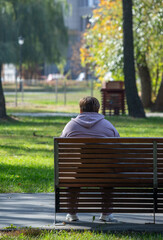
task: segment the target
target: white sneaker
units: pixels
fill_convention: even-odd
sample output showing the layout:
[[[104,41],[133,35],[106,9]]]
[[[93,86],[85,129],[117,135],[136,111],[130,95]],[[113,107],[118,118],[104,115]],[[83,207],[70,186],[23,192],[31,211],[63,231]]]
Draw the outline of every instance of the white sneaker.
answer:
[[[67,214],[66,219],[67,221],[72,222],[70,221],[75,221],[79,220],[76,214]]]
[[[118,222],[118,220],[114,218],[113,214],[108,214],[110,215],[106,214],[101,214],[99,220],[107,222]]]

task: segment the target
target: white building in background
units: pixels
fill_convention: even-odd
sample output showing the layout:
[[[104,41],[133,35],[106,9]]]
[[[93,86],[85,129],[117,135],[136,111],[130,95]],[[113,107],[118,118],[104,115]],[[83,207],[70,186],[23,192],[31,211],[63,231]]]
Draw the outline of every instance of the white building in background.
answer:
[[[3,64],[2,76],[2,80],[3,82],[7,82],[14,83],[15,82],[16,72],[16,68],[14,64]]]

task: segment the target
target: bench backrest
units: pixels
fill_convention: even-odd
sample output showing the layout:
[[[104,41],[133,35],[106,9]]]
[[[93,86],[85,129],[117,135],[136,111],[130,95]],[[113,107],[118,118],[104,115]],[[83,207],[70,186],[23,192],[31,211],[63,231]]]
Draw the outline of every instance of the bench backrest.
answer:
[[[139,213],[151,213],[156,212],[163,213],[163,142],[163,138],[78,138],[54,138],[55,164],[55,172],[56,212],[67,212],[71,209],[77,209],[77,212],[105,212],[105,209],[111,208],[112,212]],[[106,201],[109,204],[106,206]],[[77,197],[78,201],[75,200]]]

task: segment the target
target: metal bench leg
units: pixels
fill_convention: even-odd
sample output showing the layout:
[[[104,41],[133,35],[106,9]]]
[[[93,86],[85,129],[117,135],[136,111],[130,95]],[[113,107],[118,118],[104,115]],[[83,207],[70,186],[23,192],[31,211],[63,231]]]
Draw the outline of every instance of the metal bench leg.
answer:
[[[55,210],[54,217],[54,225],[56,225],[56,212]]]
[[[153,210],[154,214],[153,220],[155,225],[156,218],[155,213],[156,215],[157,209],[157,191],[158,185],[157,170],[157,143],[155,140],[153,143],[153,194],[154,206]]]
[[[155,213],[154,211],[153,220],[154,225],[155,223]]]

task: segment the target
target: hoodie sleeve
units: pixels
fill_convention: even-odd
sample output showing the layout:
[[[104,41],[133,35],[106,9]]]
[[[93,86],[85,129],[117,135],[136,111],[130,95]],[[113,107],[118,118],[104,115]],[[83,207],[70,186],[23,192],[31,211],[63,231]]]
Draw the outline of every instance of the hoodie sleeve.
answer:
[[[60,136],[61,137],[69,137],[71,135],[75,128],[75,124],[72,120],[68,122],[64,128]]]
[[[68,125],[67,123],[63,130],[60,136],[61,137],[67,137],[67,132],[66,134],[67,130],[66,132],[67,126]]]
[[[115,128],[115,137],[120,137],[120,136],[117,130]]]
[[[116,128],[111,124],[114,134],[114,137],[120,137],[120,136]]]

